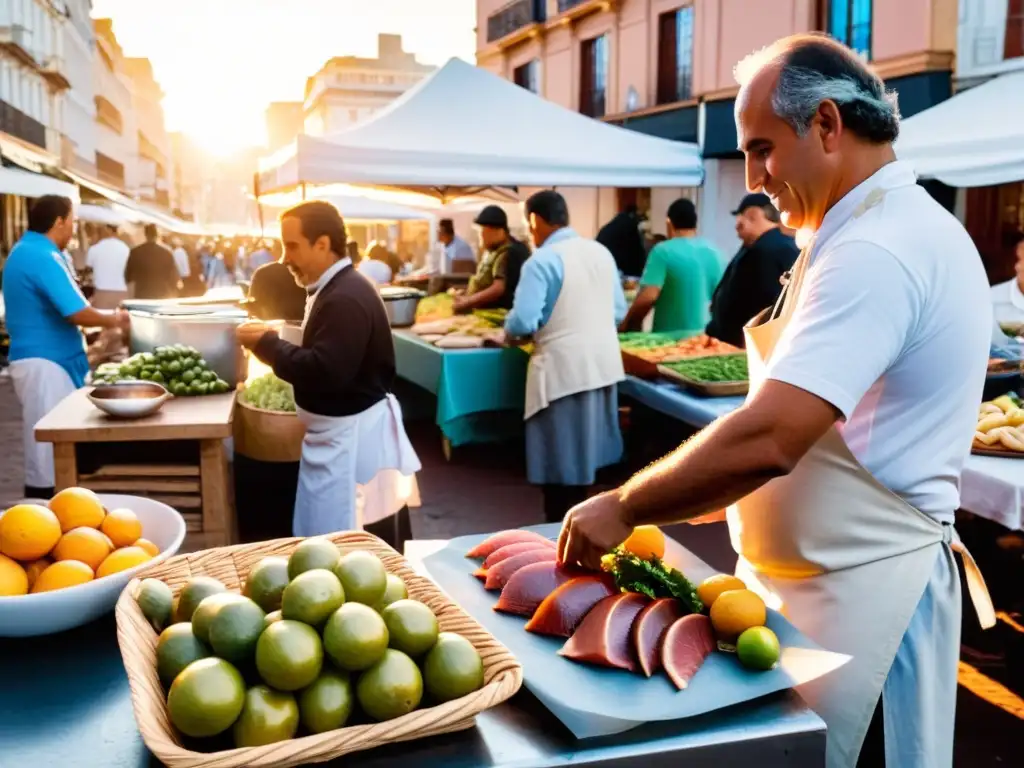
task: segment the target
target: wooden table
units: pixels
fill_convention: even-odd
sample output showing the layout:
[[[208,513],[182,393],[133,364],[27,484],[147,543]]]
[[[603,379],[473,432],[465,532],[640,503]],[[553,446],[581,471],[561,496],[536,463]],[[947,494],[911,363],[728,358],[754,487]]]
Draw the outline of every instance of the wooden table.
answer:
[[[199,549],[227,545],[235,539],[236,522],[231,512],[229,475],[223,440],[231,436],[235,404],[235,393],[171,399],[154,415],[136,420],[113,419],[100,411],[87,399],[88,388],[81,388],[67,397],[35,425],[36,440],[53,443],[56,490],[78,485],[98,492],[136,494],[159,500],[183,512],[189,531],[189,545]]]

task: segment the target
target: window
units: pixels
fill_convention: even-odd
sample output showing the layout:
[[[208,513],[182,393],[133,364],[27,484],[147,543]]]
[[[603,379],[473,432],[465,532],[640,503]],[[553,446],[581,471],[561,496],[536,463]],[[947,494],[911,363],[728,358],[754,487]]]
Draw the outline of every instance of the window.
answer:
[[[662,14],[659,18],[658,45],[657,102],[663,104],[691,99],[692,93],[693,45],[693,6],[687,6],[674,11]]]
[[[1024,57],[1024,0],[1008,0],[1007,9],[1007,16],[1003,58],[1008,59]]]
[[[832,36],[866,58],[871,59],[872,0],[827,0],[825,19],[827,23],[826,31]]]
[[[513,75],[513,79],[515,84],[535,94],[540,94],[539,73],[539,61],[535,59],[515,68]]]
[[[603,117],[606,113],[607,66],[608,60],[607,50],[608,44],[607,35],[603,35],[583,42],[581,46],[581,75],[579,112],[592,117]]]

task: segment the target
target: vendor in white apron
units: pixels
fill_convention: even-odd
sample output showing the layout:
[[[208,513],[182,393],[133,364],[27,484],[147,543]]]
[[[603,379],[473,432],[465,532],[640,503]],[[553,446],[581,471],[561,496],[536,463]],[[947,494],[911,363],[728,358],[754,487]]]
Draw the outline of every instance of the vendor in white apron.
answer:
[[[421,465],[405,433],[399,403],[390,392],[395,373],[394,349],[388,317],[375,286],[354,269],[346,253],[346,234],[342,217],[334,206],[322,201],[309,201],[285,212],[281,220],[284,262],[308,294],[301,347],[283,340],[263,323],[251,322],[238,327],[238,340],[294,388],[298,416],[306,428],[293,521],[295,536],[313,536],[339,531],[366,528],[397,548],[410,536],[407,506],[419,504],[415,475]]]
[[[695,518],[727,507],[730,532],[738,557],[737,574],[821,646],[853,657],[840,669],[798,690],[828,725],[827,765],[834,768],[855,766],[880,696],[884,723],[884,763],[891,768],[940,768],[951,765],[961,616],[960,584],[952,552],[961,550],[972,598],[983,626],[995,623],[992,606],[975,564],[960,544],[952,525],[959,504],[958,479],[972,441],[985,376],[990,330],[987,281],[976,249],[961,225],[918,186],[912,169],[896,160],[891,146],[898,132],[898,114],[880,82],[850,50],[827,38],[804,36],[782,40],[750,64],[737,100],[738,137],[746,155],[748,188],[770,194],[790,227],[817,231],[796,264],[779,304],[756,318],[746,329],[751,388],[746,404],[619,489],[578,506],[567,517],[560,548],[564,559],[594,565],[596,556],[621,542],[637,523],[663,524]],[[882,765],[881,755],[860,764]]]
[[[55,485],[52,444],[35,442],[34,425],[67,396],[85,384],[89,368],[81,327],[127,329],[128,317],[125,312],[109,313],[94,309],[83,295],[63,253],[74,232],[73,204],[70,199],[58,196],[44,196],[35,200],[29,212],[28,230],[11,251],[3,270],[3,295],[6,308],[6,324],[10,339],[10,374],[22,411],[26,498],[50,498]]]

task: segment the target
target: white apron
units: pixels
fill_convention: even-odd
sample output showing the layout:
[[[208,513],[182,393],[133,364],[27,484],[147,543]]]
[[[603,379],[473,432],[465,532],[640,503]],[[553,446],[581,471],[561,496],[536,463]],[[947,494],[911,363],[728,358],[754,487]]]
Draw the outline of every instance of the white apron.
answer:
[[[343,417],[327,417],[297,408],[297,415],[306,428],[300,463],[299,479],[293,518],[293,532],[295,536],[307,537],[347,530],[356,530],[396,513],[404,506],[418,506],[420,502],[415,474],[422,466],[405,432],[400,407],[396,398],[390,395],[361,413]],[[321,289],[319,289],[307,299],[303,330]]]
[[[828,725],[827,764],[830,768],[854,767],[883,686],[887,764],[893,768],[938,768],[951,765],[960,623],[960,590],[952,551],[962,552],[969,589],[983,627],[995,624],[994,611],[979,570],[953,530],[921,512],[880,484],[855,458],[834,425],[787,476],[773,480],[737,503],[727,513],[731,539],[739,557],[736,574],[778,608],[803,632],[826,649],[851,655],[851,661],[831,674],[797,689]],[[752,394],[762,383],[767,362],[793,312],[809,260],[809,247],[800,256],[778,305],[752,321],[745,330]],[[876,189],[853,218],[885,196]]]
[[[53,452],[51,444],[37,442],[34,435],[35,425],[65,398],[76,390],[74,383],[65,369],[55,362],[41,358],[31,358],[11,362],[9,368],[16,395],[21,405],[25,475],[25,485],[40,488],[52,488],[55,484]]]

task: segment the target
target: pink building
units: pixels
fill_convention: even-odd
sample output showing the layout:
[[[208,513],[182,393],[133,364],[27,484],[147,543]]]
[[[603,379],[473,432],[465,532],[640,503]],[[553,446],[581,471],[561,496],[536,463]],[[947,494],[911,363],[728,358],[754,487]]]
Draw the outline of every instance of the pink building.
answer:
[[[581,0],[477,0],[477,64],[568,108],[648,134],[700,144],[706,165],[706,182],[699,190],[571,190],[569,195],[574,221],[581,232],[591,233],[628,201],[649,209],[653,232],[663,231],[666,205],[683,193],[697,198],[704,232],[729,254],[737,247],[730,212],[745,191],[744,170],[737,148],[732,106],[737,90],[732,70],[743,56],[785,35],[823,29],[864,53],[891,87],[899,91],[903,113],[910,116],[950,96],[957,38],[958,0]]]

